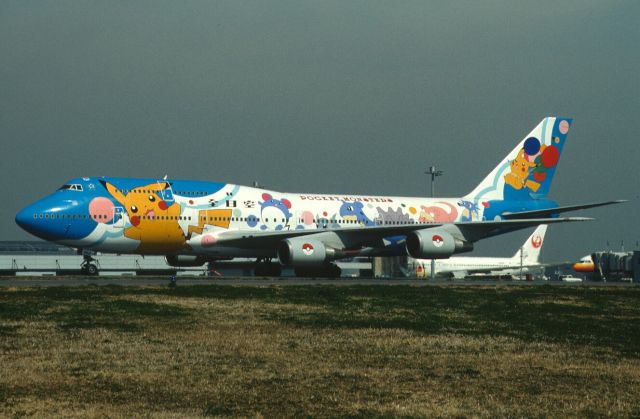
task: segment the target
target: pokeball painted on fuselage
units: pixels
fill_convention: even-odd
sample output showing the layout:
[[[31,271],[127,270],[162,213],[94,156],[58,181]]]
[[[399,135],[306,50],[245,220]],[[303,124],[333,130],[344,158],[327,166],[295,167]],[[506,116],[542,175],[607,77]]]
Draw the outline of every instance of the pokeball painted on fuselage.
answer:
[[[444,244],[444,240],[441,236],[436,234],[432,236],[432,241],[435,247],[442,247]]]
[[[309,243],[304,243],[302,246],[302,250],[305,255],[309,256],[313,254],[314,252],[314,247]]]

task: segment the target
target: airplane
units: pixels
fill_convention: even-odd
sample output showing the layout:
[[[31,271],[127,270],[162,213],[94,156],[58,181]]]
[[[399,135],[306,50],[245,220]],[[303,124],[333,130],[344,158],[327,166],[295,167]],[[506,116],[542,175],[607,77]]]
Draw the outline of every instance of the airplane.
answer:
[[[359,195],[288,193],[234,184],[204,181],[148,178],[86,177],[71,179],[54,192],[19,211],[14,219],[21,228],[38,237],[75,248],[83,255],[82,271],[90,276],[99,273],[92,257],[93,252],[125,254],[164,255],[170,266],[200,266],[207,262],[238,257],[256,258],[255,276],[279,276],[282,266],[292,267],[301,276],[340,276],[339,268],[332,262],[346,257],[410,255],[415,258],[448,258],[454,254],[471,251],[478,240],[541,224],[589,220],[582,217],[559,217],[563,212],[622,202],[612,201],[566,206],[560,206],[547,196],[572,120],[560,117],[546,117],[468,194],[460,198],[435,198]]]
[[[545,265],[540,264],[540,255],[547,228],[547,224],[541,224],[534,231],[525,241],[519,250],[511,257],[453,257],[446,259],[435,260],[435,274],[442,276],[451,276],[455,278],[463,278],[469,275],[479,274],[506,275],[515,275],[521,273],[530,273],[538,270]],[[428,276],[431,271],[431,259],[415,259],[416,270],[422,272]]]
[[[587,255],[583,257],[577,262],[572,265],[574,271],[584,273],[588,273],[595,272],[596,268],[595,264],[591,255]]]

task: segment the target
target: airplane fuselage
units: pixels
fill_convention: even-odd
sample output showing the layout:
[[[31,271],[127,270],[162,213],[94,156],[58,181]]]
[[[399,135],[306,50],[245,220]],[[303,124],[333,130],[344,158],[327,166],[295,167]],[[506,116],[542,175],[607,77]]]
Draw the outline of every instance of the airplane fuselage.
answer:
[[[460,256],[435,261],[435,273],[438,275],[458,275],[458,273],[471,274],[475,273],[496,274],[514,274],[519,273],[521,267],[523,273],[529,273],[534,271],[542,266],[539,262],[533,262],[525,261],[521,264],[519,259],[494,257],[470,257]],[[430,274],[430,260],[420,260],[421,267],[425,273]]]
[[[191,254],[217,256],[275,257],[274,248],[228,247],[220,239],[228,232],[246,232],[248,236],[253,233],[300,230],[321,231],[337,231],[343,229],[366,229],[366,227],[460,222],[499,218],[499,214],[491,213],[491,202],[482,200],[471,201],[463,198],[441,198],[433,199],[409,197],[326,194],[285,193],[233,184],[198,181],[92,177],[72,179],[57,191],[21,211],[15,218],[23,228],[44,239],[79,248],[116,253],[159,254]],[[516,202],[507,210],[516,211],[555,207],[555,202],[547,200]],[[402,244],[403,236],[383,238],[382,246],[392,253],[391,248],[398,247],[397,254],[405,254]]]

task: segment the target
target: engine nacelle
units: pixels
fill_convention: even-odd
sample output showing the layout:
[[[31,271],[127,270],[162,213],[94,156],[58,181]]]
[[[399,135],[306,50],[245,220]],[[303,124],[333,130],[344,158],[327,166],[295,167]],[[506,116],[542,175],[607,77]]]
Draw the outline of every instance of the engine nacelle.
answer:
[[[319,240],[308,238],[303,236],[287,239],[281,242],[278,248],[278,258],[281,264],[286,266],[299,267],[319,266],[334,259],[335,253],[334,249],[328,248]]]
[[[166,255],[165,258],[167,264],[174,267],[193,267],[202,266],[207,260],[205,257],[193,255]]]
[[[450,233],[441,229],[424,229],[410,232],[406,238],[406,246],[408,254],[414,258],[419,259],[442,259],[449,258],[452,254],[472,250],[473,244],[457,239]]]

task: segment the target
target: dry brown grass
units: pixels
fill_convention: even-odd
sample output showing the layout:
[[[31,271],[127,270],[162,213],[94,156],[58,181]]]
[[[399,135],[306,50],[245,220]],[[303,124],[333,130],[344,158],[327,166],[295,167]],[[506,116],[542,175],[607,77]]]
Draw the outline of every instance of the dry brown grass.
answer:
[[[485,288],[356,286],[258,287],[197,286],[176,288],[94,287],[0,290],[0,416],[73,416],[94,417],[308,416],[640,416],[640,288],[613,289],[489,287]]]

